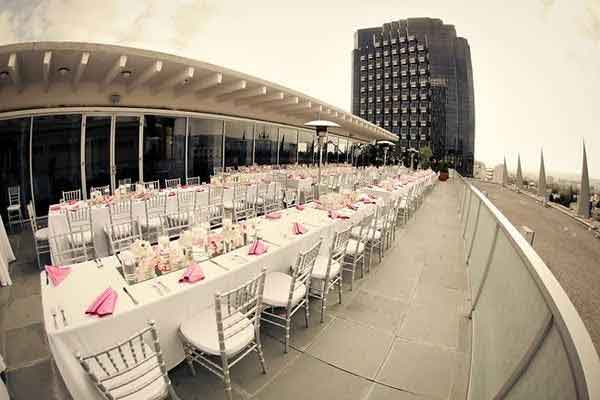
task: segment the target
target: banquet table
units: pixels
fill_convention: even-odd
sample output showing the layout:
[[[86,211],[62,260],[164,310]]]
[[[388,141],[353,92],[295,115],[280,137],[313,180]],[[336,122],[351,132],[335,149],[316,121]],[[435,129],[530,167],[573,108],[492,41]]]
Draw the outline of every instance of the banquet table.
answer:
[[[15,257],[6,232],[1,216],[0,217],[0,284],[3,286],[7,286],[12,285],[12,281],[10,277],[8,266],[9,263],[15,260]]]
[[[119,262],[114,255],[100,259],[102,266],[93,261],[72,265],[70,274],[56,287],[48,281],[44,271],[40,275],[44,324],[50,349],[57,366],[73,399],[102,399],[74,356],[78,352],[85,354],[103,349],[143,329],[149,319],[155,320],[159,331],[160,341],[167,368],[171,369],[184,359],[183,349],[178,336],[178,328],[181,322],[214,305],[214,294],[219,291],[226,291],[243,283],[257,275],[264,266],[269,271],[288,272],[299,252],[307,249],[319,239],[323,238],[321,252],[327,251],[335,231],[367,214],[374,212],[375,206],[364,204],[355,212],[344,210],[352,216],[348,219],[331,219],[325,210],[317,209],[311,202],[301,211],[294,207],[282,211],[279,219],[258,218],[257,233],[267,243],[268,251],[261,255],[248,255],[249,245],[200,263],[206,278],[196,283],[178,283],[183,271],[176,271],[136,284],[128,285],[117,269]],[[85,309],[101,292],[109,286],[119,293],[117,305],[112,315],[101,318],[84,314]],[[303,223],[307,231],[302,235],[291,234],[294,221]],[[171,291],[161,294],[153,285],[159,281],[166,285]],[[139,302],[136,306],[123,291],[126,286],[128,290]],[[62,320],[61,309],[65,312],[67,323]],[[56,324],[52,315],[53,310],[57,311]]]

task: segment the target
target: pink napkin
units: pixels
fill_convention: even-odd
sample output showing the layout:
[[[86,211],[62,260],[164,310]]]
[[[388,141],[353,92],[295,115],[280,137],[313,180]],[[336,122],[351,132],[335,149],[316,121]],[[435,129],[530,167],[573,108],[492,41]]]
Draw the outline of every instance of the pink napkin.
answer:
[[[68,201],[69,206],[70,205],[73,205],[77,204],[78,201],[76,200],[72,200]]]
[[[352,210],[357,210],[359,207],[355,204],[348,204],[347,207],[348,208]]]
[[[46,265],[45,268],[47,275],[48,273],[49,280],[51,280],[54,287],[58,286],[69,274],[71,272],[71,268],[69,267]]]
[[[338,214],[338,212],[334,210],[330,210],[328,214],[330,218],[335,219],[349,219],[349,217],[347,216]]]
[[[191,263],[185,271],[183,275],[179,280],[179,282],[184,282],[193,283],[204,279],[205,276],[200,266],[196,263]]]
[[[267,214],[264,216],[268,219],[278,219],[282,217],[281,213],[277,212],[274,212]]]
[[[61,210],[61,206],[57,205],[54,205],[49,208],[51,212],[52,211],[59,211]]]
[[[292,229],[294,234],[297,235],[304,234],[306,230],[302,223],[294,222],[293,225]]]
[[[187,189],[188,187],[188,185],[181,185],[182,190],[183,189]]]
[[[305,206],[303,205],[296,205],[296,209],[302,211],[304,210]]]
[[[369,197],[365,196],[360,200],[365,204],[369,204],[376,203]]]
[[[260,255],[266,252],[268,248],[266,244],[261,240],[256,240],[251,244],[249,248],[248,255]]]
[[[196,192],[204,192],[206,189],[203,187],[198,187],[197,189],[196,187]]]
[[[176,192],[169,192],[168,196],[170,197],[171,196],[175,196],[176,194]]]
[[[108,315],[113,313],[115,308],[118,295],[116,291],[109,287],[100,294],[88,308],[85,313],[92,315],[103,316]]]

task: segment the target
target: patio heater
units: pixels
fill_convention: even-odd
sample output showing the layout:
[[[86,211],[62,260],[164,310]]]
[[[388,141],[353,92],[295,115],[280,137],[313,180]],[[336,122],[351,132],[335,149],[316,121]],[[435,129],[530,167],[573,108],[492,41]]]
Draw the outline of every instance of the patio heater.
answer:
[[[383,149],[384,153],[383,167],[386,167],[387,153],[390,147],[395,146],[395,143],[386,140],[382,140],[375,143],[379,145],[384,145]]]
[[[419,153],[420,152],[416,149],[411,147],[407,150],[410,153],[411,157],[411,162],[410,167],[412,171],[414,168],[414,158],[415,154]]]
[[[317,197],[320,197],[321,171],[322,161],[322,155],[323,145],[325,141],[327,136],[327,132],[329,127],[341,127],[336,123],[331,121],[323,120],[315,120],[306,123],[303,125],[315,128],[316,130],[318,140],[319,152],[318,177],[317,188]]]

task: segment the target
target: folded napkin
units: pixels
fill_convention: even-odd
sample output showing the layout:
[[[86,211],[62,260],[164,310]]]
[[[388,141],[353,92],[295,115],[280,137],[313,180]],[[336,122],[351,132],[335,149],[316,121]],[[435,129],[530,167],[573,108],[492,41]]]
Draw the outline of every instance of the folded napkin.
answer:
[[[292,228],[294,234],[297,235],[304,234],[306,231],[305,226],[304,228],[303,224],[296,222],[294,222]]]
[[[205,276],[200,266],[196,263],[191,263],[185,271],[183,275],[179,280],[179,282],[184,282],[193,283],[204,279]]]
[[[328,213],[329,217],[333,219],[349,219],[349,217],[348,216],[339,214],[338,212],[334,210],[330,210]]]
[[[103,316],[108,315],[113,313],[116,303],[118,297],[118,293],[109,287],[102,292],[94,301],[88,308],[84,313],[91,315]]]
[[[274,212],[267,214],[264,216],[268,219],[278,219],[282,217],[281,213],[277,212]]]
[[[303,205],[296,205],[296,209],[301,211],[304,210],[305,206]]]
[[[70,205],[74,205],[78,203],[78,201],[76,200],[72,200],[68,201],[69,206]]]
[[[206,189],[203,187],[198,187],[197,189],[196,187],[196,192],[204,192]]]
[[[69,274],[71,272],[71,268],[69,267],[56,266],[50,265],[46,265],[45,268],[46,272],[48,275],[49,280],[51,280],[54,287],[58,286]]]
[[[169,192],[168,196],[175,196],[176,194],[176,192]]]
[[[365,196],[364,197],[360,199],[364,204],[372,204],[376,202],[370,198],[371,197]]]
[[[348,204],[347,207],[348,208],[352,210],[357,210],[359,207],[355,204]]]
[[[54,205],[49,208],[50,211],[59,211],[61,210],[61,206],[57,205]]]
[[[261,240],[260,239],[255,241],[251,244],[249,248],[248,255],[260,255],[266,252],[268,248],[266,244]]]
[[[182,189],[187,189],[188,187],[188,185],[186,184],[182,185],[181,186]]]

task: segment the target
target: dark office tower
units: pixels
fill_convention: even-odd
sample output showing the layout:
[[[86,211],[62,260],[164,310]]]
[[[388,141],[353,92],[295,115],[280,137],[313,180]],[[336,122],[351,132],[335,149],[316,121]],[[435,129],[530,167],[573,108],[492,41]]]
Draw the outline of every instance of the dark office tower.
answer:
[[[474,98],[470,50],[466,40],[456,36],[455,26],[443,24],[440,19],[422,18],[413,18],[386,23],[382,27],[361,29],[355,33],[355,44],[353,54],[353,76],[352,109],[354,114],[374,123],[398,135],[401,152],[411,148],[431,147],[435,158],[450,161],[463,175],[472,175],[474,155]]]

